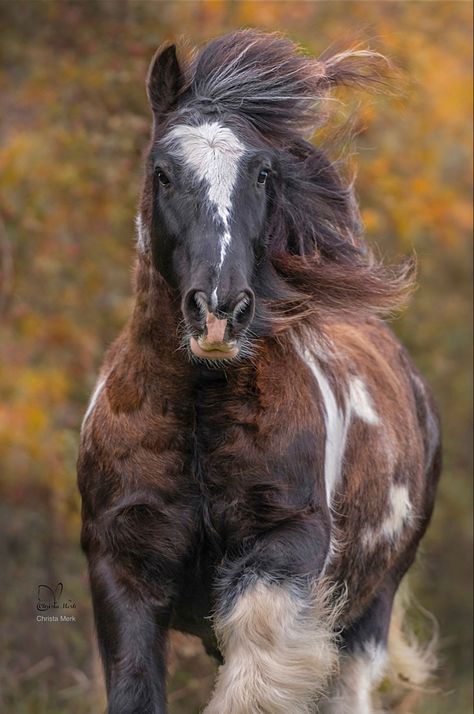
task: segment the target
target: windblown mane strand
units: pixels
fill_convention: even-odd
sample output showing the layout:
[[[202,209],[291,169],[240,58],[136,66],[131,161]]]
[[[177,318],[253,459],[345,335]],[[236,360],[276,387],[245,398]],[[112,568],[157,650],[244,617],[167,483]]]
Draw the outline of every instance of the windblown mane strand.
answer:
[[[405,303],[413,287],[415,264],[413,260],[409,260],[396,267],[387,267],[364,245],[360,217],[352,186],[345,184],[334,166],[321,151],[306,143],[307,154],[297,162],[290,158],[284,171],[285,179],[273,198],[274,204],[269,232],[269,247],[271,267],[275,272],[272,280],[273,290],[271,309],[274,328],[279,331],[303,319],[318,328],[328,320],[350,320],[363,318],[368,314],[388,315],[400,309]]]
[[[262,133],[286,140],[291,136],[312,135],[316,126],[324,122],[325,118],[322,108],[322,101],[332,87],[341,85],[362,86],[383,86],[387,83],[383,71],[385,60],[379,53],[359,49],[344,52],[320,59],[305,56],[297,45],[277,34],[268,34],[245,29],[212,41],[197,54],[191,66],[192,85],[191,94],[195,101],[206,103],[229,112],[242,115]]]
[[[384,267],[364,245],[359,213],[351,183],[346,181],[323,152],[303,139],[326,121],[325,99],[332,88],[343,85],[377,89],[387,85],[387,61],[380,53],[357,49],[315,59],[304,55],[296,45],[281,36],[264,34],[254,30],[244,30],[212,41],[193,57],[186,70],[187,80],[179,104],[180,115],[214,115],[267,146],[277,149],[280,160],[280,174],[272,189],[270,219],[267,229],[268,259],[259,263],[257,331],[266,332],[265,323],[271,323],[272,331],[280,331],[302,320],[320,325],[329,319],[359,319],[368,313],[391,313],[403,304],[413,285],[413,264],[409,262],[392,269]]]

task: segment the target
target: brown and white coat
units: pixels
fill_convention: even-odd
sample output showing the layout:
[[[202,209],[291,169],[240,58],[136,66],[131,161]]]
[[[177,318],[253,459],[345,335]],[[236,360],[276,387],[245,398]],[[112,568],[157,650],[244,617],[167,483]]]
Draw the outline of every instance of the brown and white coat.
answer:
[[[134,312],[127,327],[109,351],[84,420],[78,469],[83,505],[83,546],[88,558],[98,637],[105,668],[110,714],[166,713],[165,656],[169,627],[198,635],[221,664],[207,714],[309,714],[313,712],[371,714],[371,694],[387,668],[386,646],[394,595],[413,559],[432,512],[440,461],[438,416],[427,386],[392,333],[374,313],[397,303],[407,278],[390,274],[364,254],[353,198],[328,160],[298,136],[311,119],[315,99],[334,84],[365,82],[372,55],[357,52],[317,61],[301,57],[287,40],[248,31],[215,40],[184,70],[171,47],[160,52],[152,65],[148,86],[155,122],[139,216]],[[196,209],[201,184],[216,215]],[[181,247],[170,227],[175,224],[189,237]],[[185,186],[192,173],[194,189]]]

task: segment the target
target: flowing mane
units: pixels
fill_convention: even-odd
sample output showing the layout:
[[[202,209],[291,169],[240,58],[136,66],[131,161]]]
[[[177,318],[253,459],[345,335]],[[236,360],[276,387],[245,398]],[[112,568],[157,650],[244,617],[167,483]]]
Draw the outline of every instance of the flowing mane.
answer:
[[[318,59],[305,56],[300,48],[291,41],[276,34],[268,34],[253,30],[245,30],[230,34],[212,41],[196,54],[190,65],[186,98],[192,103],[207,105],[212,110],[237,114],[245,118],[259,132],[280,148],[303,135],[313,134],[315,127],[324,122],[323,101],[332,87],[341,85],[360,86],[383,86],[385,82],[386,59],[378,53],[365,50],[348,51]]]
[[[279,151],[282,181],[272,194],[272,212],[266,228],[268,250],[267,259],[259,266],[257,328],[260,332],[277,331],[309,321],[317,328],[324,321],[336,319],[358,319],[369,313],[386,314],[398,309],[405,301],[413,286],[413,261],[407,261],[395,268],[385,267],[365,245],[360,216],[352,182],[345,180],[326,154],[307,140],[328,118],[326,97],[332,88],[343,85],[379,89],[387,85],[387,60],[377,52],[358,49],[316,59],[305,56],[297,45],[278,35],[246,30],[233,33],[212,41],[186,62],[181,61],[184,77],[175,108],[164,123],[165,129],[177,121],[196,121],[197,116],[215,118],[233,126],[263,147],[269,146]]]

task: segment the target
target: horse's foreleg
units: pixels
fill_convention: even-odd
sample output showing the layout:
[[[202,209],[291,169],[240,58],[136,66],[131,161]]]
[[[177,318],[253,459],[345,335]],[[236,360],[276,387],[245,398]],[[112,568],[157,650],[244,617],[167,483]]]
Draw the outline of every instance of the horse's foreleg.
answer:
[[[377,593],[370,605],[359,619],[341,634],[341,652],[339,672],[333,683],[331,693],[322,708],[323,714],[370,714],[374,711],[372,699],[372,694],[382,680],[387,667],[387,639],[394,594],[396,587],[394,583],[390,582]]]
[[[90,577],[98,642],[104,666],[108,698],[108,714],[166,714],[165,676],[165,650],[168,621],[168,608],[165,602],[161,603],[135,588],[123,573],[109,560],[102,558],[90,563]]]
[[[291,549],[287,543],[288,562],[272,571],[258,573],[254,563],[246,563],[240,575],[224,578],[220,585],[220,601],[214,624],[225,662],[220,668],[213,696],[204,714],[307,714],[314,712],[316,699],[325,686],[337,663],[337,650],[333,628],[335,613],[334,595],[325,583],[312,576],[291,575],[291,570],[298,558],[291,558]]]

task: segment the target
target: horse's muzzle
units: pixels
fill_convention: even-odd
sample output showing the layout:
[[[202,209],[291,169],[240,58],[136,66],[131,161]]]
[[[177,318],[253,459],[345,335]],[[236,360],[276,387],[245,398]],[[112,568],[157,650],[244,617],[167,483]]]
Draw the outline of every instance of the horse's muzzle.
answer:
[[[194,355],[202,359],[221,360],[233,359],[239,353],[239,336],[252,320],[254,312],[254,296],[250,290],[242,291],[233,302],[230,310],[221,310],[210,311],[209,307],[211,302],[203,291],[189,291],[183,303],[183,313],[186,320],[192,329],[198,331],[199,335],[190,337],[190,348]]]

